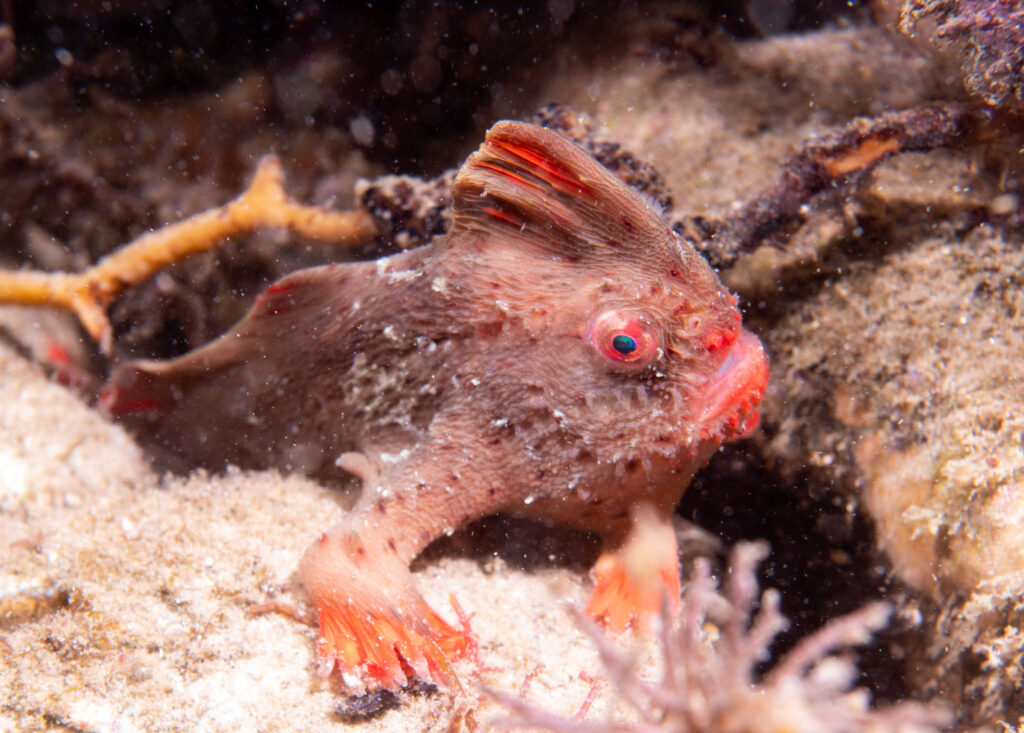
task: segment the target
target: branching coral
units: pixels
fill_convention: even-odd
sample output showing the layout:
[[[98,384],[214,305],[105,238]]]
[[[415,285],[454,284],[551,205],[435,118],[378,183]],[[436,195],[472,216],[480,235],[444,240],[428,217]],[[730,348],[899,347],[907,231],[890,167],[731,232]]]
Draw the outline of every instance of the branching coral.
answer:
[[[756,567],[768,550],[763,543],[742,543],[732,553],[730,575],[720,595],[708,563],[701,559],[683,595],[682,610],[674,624],[665,612],[659,642],[663,668],[659,680],[647,681],[638,674],[630,657],[615,646],[603,632],[578,613],[578,623],[596,645],[606,671],[622,700],[632,709],[638,722],[595,722],[567,720],[531,706],[520,698],[500,692],[491,693],[512,715],[499,723],[510,730],[523,728],[582,733],[677,731],[683,733],[810,732],[825,733],[937,730],[950,721],[950,715],[942,709],[909,702],[871,710],[867,690],[852,687],[859,673],[850,654],[835,654],[844,647],[865,643],[871,633],[885,625],[891,611],[887,604],[878,602],[836,619],[798,643],[761,677],[756,667],[767,658],[772,641],[789,624],[779,611],[779,593],[772,588],[761,593],[759,610]]]
[[[147,233],[80,273],[45,273],[26,271],[0,271],[0,302],[63,307],[74,311],[90,336],[109,352],[112,336],[105,310],[112,298],[124,287],[142,282],[170,264],[193,254],[211,249],[227,239],[262,228],[282,228],[313,240],[349,245],[370,242],[377,234],[376,225],[370,215],[363,211],[337,212],[299,204],[287,197],[283,188],[283,174],[279,159],[268,155],[262,161],[248,189],[234,201],[198,214],[181,222]]]

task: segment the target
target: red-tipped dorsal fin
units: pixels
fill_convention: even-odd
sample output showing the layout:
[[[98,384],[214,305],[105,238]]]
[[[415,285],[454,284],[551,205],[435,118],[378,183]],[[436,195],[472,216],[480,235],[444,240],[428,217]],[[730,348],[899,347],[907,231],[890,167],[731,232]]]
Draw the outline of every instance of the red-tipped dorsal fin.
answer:
[[[651,236],[663,235],[667,229],[657,208],[625,184],[574,143],[554,131],[521,122],[503,121],[495,124],[488,132],[484,144],[469,158],[457,177],[454,188],[454,232],[471,231],[518,236],[560,251],[582,254],[588,251],[625,247]]]

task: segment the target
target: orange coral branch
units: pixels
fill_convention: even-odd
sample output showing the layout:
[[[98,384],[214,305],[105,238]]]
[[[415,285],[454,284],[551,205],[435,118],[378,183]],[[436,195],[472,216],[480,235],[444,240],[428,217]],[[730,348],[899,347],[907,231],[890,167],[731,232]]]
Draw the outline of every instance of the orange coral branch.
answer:
[[[288,198],[283,189],[283,172],[276,156],[266,156],[261,161],[249,188],[233,201],[148,233],[106,256],[81,273],[44,273],[28,271],[0,271],[0,303],[67,308],[74,312],[89,335],[109,353],[112,335],[106,309],[113,297],[125,287],[143,282],[168,265],[213,248],[225,240],[263,228],[282,228],[312,240],[348,245],[364,244],[377,236],[378,230],[372,216],[364,211],[336,212],[300,204]]]

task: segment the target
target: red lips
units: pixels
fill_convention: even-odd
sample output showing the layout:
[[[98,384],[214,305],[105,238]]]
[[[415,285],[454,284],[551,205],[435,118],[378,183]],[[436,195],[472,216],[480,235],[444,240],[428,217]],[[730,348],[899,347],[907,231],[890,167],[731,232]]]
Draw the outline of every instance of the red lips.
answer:
[[[757,409],[767,385],[769,370],[767,358],[758,338],[746,330],[742,330],[729,350],[725,359],[705,387],[706,400],[697,420],[702,427],[702,434],[709,436],[720,434],[724,440],[743,437],[756,427],[759,416]]]

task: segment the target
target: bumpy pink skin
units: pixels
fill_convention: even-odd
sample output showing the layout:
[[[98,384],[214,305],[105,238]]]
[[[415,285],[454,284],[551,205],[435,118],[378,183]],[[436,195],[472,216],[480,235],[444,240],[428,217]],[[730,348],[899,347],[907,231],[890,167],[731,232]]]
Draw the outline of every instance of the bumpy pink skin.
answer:
[[[407,565],[432,539],[484,515],[504,512],[551,519],[601,532],[613,554],[630,531],[633,506],[646,502],[665,523],[693,474],[722,443],[751,431],[769,372],[759,340],[741,328],[736,302],[701,257],[669,229],[659,211],[573,144],[551,131],[516,122],[500,122],[462,168],[454,187],[454,222],[449,235],[425,247],[372,262],[322,267],[298,272],[269,288],[233,332],[186,356],[167,363],[136,362],[113,375],[106,404],[155,444],[171,447],[190,462],[274,465],[320,475],[354,472],[364,483],[357,507],[308,550],[300,574],[321,617],[320,670],[340,669],[351,687],[404,685],[411,675],[451,684],[448,660],[466,645],[414,592]],[[637,600],[604,588],[599,614],[622,620],[647,612]],[[659,565],[674,568],[674,543],[659,550]]]

